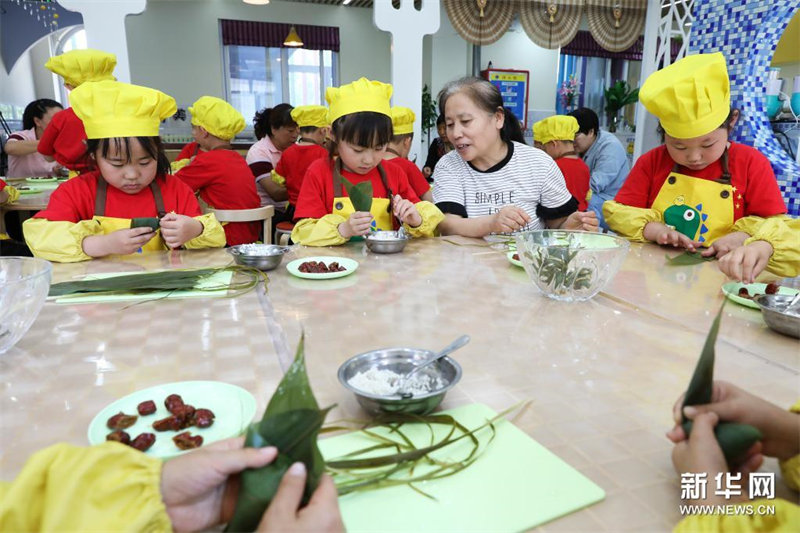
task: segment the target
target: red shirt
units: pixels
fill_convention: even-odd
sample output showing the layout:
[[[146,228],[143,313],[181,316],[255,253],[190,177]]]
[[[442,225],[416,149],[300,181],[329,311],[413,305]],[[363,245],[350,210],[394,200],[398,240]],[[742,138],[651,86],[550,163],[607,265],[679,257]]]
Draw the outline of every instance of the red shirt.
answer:
[[[192,162],[174,174],[193,190],[198,191],[201,198],[215,209],[251,209],[261,207],[260,199],[256,191],[254,177],[244,158],[234,150],[213,150],[198,153]],[[231,222],[224,225],[228,245],[252,243],[258,240],[261,222]]]
[[[87,147],[85,142],[87,138],[83,123],[70,107],[55,114],[44,131],[39,141],[37,151],[43,155],[53,157],[58,163],[67,168],[79,172],[84,172],[92,169],[91,162],[87,155]]]
[[[734,188],[734,220],[751,215],[766,217],[786,213],[787,209],[768,159],[756,149],[746,145],[731,142],[728,151],[728,165],[731,176],[731,184]],[[675,164],[674,160],[668,154],[666,146],[662,145],[641,156],[637,161],[615,199],[619,203],[635,207],[650,208]],[[714,180],[722,176],[722,166],[719,160],[700,170],[694,170],[683,167],[678,168],[679,173],[693,177]]]
[[[590,171],[587,165],[579,158],[562,157],[555,160],[556,164],[559,168],[564,176],[567,188],[570,193],[579,203],[578,211],[585,211],[588,206],[586,197],[590,187]]]
[[[314,161],[307,170],[298,199],[295,214],[295,220],[306,218],[318,219],[332,212],[334,200],[333,175],[333,162],[326,158]],[[384,165],[387,183],[394,193],[416,204],[420,201],[416,194],[409,184],[405,174],[399,167],[391,165]],[[372,180],[373,192],[373,198],[388,198],[377,168],[364,175],[342,170],[342,176],[354,184],[368,180]],[[347,196],[343,186],[342,195]]]
[[[429,191],[431,187],[416,164],[409,160],[398,156],[394,158],[384,160],[384,163],[394,164],[400,167],[405,173],[410,185],[414,190],[417,196],[421,198],[425,193]]]
[[[179,161],[183,159],[190,159],[196,155],[204,151],[199,148],[198,142],[190,142],[183,147],[175,159],[175,161]]]
[[[68,221],[74,223],[84,220],[91,220],[95,213],[95,202],[99,171],[92,171],[80,175],[61,184],[51,195],[47,208],[34,215],[35,218],[42,218],[52,221]],[[107,194],[105,216],[127,219],[158,216],[155,199],[149,186],[134,194],[129,194],[109,184]],[[193,217],[203,214],[191,189],[179,179],[169,175],[160,175],[155,178],[162,194],[165,211]]]
[[[305,145],[295,144],[284,150],[275,169],[275,172],[286,179],[286,187],[290,204],[296,205],[305,174],[309,166],[316,160],[322,158],[327,158],[328,154],[327,150],[320,145],[312,144]]]

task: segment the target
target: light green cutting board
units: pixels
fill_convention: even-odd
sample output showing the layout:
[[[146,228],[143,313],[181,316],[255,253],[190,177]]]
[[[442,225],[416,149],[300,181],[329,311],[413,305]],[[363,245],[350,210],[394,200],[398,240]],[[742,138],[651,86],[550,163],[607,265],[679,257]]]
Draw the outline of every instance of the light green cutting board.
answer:
[[[147,294],[122,293],[116,294],[76,294],[59,297],[54,301],[58,304],[73,304],[151,300],[182,298],[193,298],[202,297],[209,298],[227,295],[228,288],[216,290],[184,290],[151,292]],[[233,272],[229,271],[215,273],[197,284],[195,288],[211,287],[223,285],[229,287]],[[92,279],[109,278],[118,276],[135,274],[131,272],[106,273],[87,276],[83,279]]]
[[[453,476],[420,484],[419,488],[438,499],[434,501],[404,486],[394,487],[341,496],[340,503],[347,532],[482,532],[521,531],[529,529],[603,500],[606,495],[603,490],[509,422],[504,420],[496,423],[497,435],[476,462]],[[337,457],[374,443],[356,432],[318,441],[325,458]],[[483,404],[471,404],[447,411],[468,428],[477,427],[497,414]],[[467,448],[458,443],[437,452],[436,457],[462,457]],[[427,430],[407,432],[412,440],[429,438]],[[484,431],[481,441],[485,441],[489,433]]]

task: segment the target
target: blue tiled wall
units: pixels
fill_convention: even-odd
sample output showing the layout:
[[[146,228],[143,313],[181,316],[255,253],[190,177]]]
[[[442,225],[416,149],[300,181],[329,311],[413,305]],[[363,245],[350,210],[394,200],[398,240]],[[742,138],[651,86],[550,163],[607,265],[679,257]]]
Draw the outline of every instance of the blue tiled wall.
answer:
[[[732,105],[742,111],[743,117],[732,136],[734,140],[754,146],[770,159],[790,213],[795,216],[800,215],[800,166],[790,158],[774,137],[765,110],[767,72],[772,56],[788,22],[800,6],[800,0],[696,0],[694,6],[694,17],[690,38],[690,53],[723,52],[727,59],[731,83]]]

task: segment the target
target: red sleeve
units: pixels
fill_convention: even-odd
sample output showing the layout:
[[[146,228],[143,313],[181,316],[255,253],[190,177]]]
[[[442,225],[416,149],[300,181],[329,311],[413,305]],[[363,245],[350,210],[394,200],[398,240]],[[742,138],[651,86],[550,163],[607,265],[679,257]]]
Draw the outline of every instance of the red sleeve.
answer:
[[[166,176],[166,184],[165,188],[170,192],[173,197],[176,213],[192,217],[196,217],[202,214],[199,204],[191,188],[179,179],[173,176]],[[169,211],[169,209],[165,204],[165,208]]]
[[[61,124],[62,120],[60,116],[63,112],[63,110],[54,115],[48,124],[39,140],[37,147],[38,152],[43,155],[53,157],[55,154],[55,142],[61,130]]]
[[[275,172],[282,177],[287,178],[287,174],[292,165],[286,160],[292,158],[293,151],[291,145],[287,150],[282,153],[281,158],[275,168]],[[287,154],[289,156],[287,159]]]
[[[641,156],[636,162],[622,186],[615,197],[616,202],[629,206],[643,208],[647,208],[651,207],[650,199],[650,191],[653,184],[653,178],[657,171],[655,161],[657,148]]]
[[[0,179],[0,191],[4,190],[7,185],[7,184],[4,180]]]
[[[406,169],[406,174],[410,185],[414,190],[418,197],[420,197],[429,191],[431,187],[416,164],[409,160],[405,159],[403,165]]]
[[[38,145],[38,151],[44,155],[52,156],[61,164],[70,168],[80,170],[85,169],[89,166],[85,163],[86,155],[86,133],[82,122],[70,107],[55,114],[46,128]]]
[[[417,204],[420,200],[417,194],[409,183],[406,173],[397,165],[387,164],[382,163],[387,175],[387,181],[395,194],[399,194],[403,198]]]
[[[181,150],[177,156],[175,160],[178,161],[184,159],[189,159],[197,154],[199,155],[197,142],[192,142],[185,145]]]
[[[299,194],[295,211],[295,220],[306,218],[319,219],[331,212],[333,197],[332,173],[329,162],[325,160],[317,160],[307,169]],[[328,192],[328,183],[330,187],[330,196]]]
[[[747,183],[744,198],[744,216],[754,215],[764,217],[768,217],[786,213],[787,209],[769,160],[755,148],[746,150],[747,158]]]
[[[33,218],[43,218],[50,221],[66,221],[74,223],[84,220],[90,220],[94,215],[94,207],[96,188],[96,173],[88,173],[63,183],[52,192],[46,209],[35,214]]]
[[[210,183],[216,175],[225,175],[224,169],[219,169],[213,156],[216,152],[206,152],[198,154],[192,162],[178,171],[174,175],[187,185],[195,192]]]

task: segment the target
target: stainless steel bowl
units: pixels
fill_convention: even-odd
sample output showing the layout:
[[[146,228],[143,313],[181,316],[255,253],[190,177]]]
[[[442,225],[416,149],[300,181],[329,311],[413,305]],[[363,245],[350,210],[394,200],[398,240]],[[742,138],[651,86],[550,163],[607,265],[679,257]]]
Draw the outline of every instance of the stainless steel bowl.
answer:
[[[263,271],[273,270],[279,266],[285,253],[289,251],[288,247],[275,245],[259,244],[244,244],[231,247],[226,250],[232,255],[236,263],[240,265],[253,267]]]
[[[428,414],[440,404],[448,390],[457,384],[461,377],[462,371],[460,365],[453,359],[446,357],[431,365],[431,371],[447,383],[444,387],[426,394],[403,399],[398,395],[388,397],[373,395],[355,388],[349,384],[349,380],[358,373],[374,368],[390,370],[403,375],[434,352],[412,348],[385,348],[364,353],[354,356],[341,365],[338,371],[338,377],[343,386],[354,393],[359,404],[369,413],[378,414],[382,412],[398,413]],[[427,368],[419,372],[428,372]]]
[[[761,309],[763,319],[770,328],[780,333],[800,339],[800,305],[795,305],[790,312],[786,312],[786,308],[793,297],[792,295],[770,294],[763,294],[757,296],[753,299]]]
[[[405,247],[409,239],[407,235],[398,236],[398,233],[394,231],[378,231],[365,237],[366,246],[371,252],[376,253],[388,254],[401,252]]]

